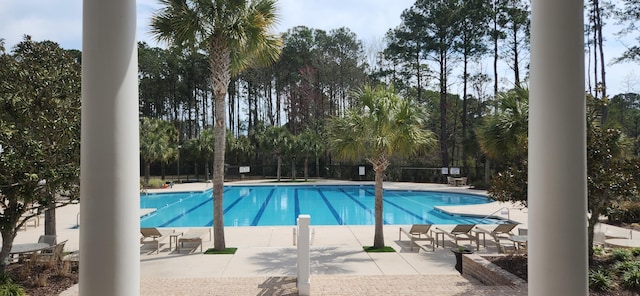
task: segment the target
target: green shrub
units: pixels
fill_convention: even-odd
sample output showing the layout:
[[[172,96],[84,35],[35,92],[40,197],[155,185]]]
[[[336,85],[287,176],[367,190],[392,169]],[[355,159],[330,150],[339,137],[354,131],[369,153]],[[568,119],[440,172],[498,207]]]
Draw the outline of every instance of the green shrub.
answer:
[[[150,178],[149,183],[147,186],[147,188],[162,188],[163,184],[165,184],[165,181],[160,179],[151,179]]]
[[[604,255],[604,248],[600,246],[595,246],[593,247],[594,255],[596,256],[600,256]]]
[[[607,291],[611,290],[616,287],[616,283],[608,271],[604,269],[600,269],[596,270],[589,270],[589,287],[594,290],[603,291]]]
[[[613,207],[609,209],[608,217],[610,221],[620,223],[636,223],[640,222],[640,202],[629,201],[620,203]]]
[[[612,258],[616,261],[627,261],[631,260],[633,256],[630,250],[628,249],[619,248],[616,248],[612,249],[611,254]]]
[[[0,274],[0,295],[3,296],[22,296],[26,295],[26,293],[22,287],[18,284],[14,283],[12,279],[6,274]]]
[[[613,267],[615,270],[621,273],[632,270],[636,269],[640,270],[640,261],[634,260],[628,260],[626,261],[620,261],[616,263]]]
[[[628,288],[636,291],[640,290],[640,268],[635,268],[631,269],[624,272],[622,276],[622,285]]]

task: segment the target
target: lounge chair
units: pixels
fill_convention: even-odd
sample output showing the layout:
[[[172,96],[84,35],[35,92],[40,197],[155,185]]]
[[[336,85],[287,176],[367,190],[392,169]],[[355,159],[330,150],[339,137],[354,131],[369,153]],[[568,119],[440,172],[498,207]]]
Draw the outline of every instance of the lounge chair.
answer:
[[[437,237],[439,234],[442,235],[442,244],[444,248],[444,235],[446,235],[453,239],[456,246],[459,246],[458,241],[468,240],[472,244],[474,240],[477,245],[477,249],[479,249],[479,243],[477,237],[470,232],[477,226],[474,224],[459,224],[454,226],[454,228],[450,230],[436,227],[435,231],[436,235],[436,246],[438,245],[438,241]]]
[[[500,224],[496,225],[493,229],[488,228],[485,226],[476,226],[476,232],[480,233],[484,233],[490,235],[496,242],[502,239],[508,239],[510,235],[514,235],[513,231],[517,225],[516,223],[506,223],[504,224]]]
[[[475,231],[478,238],[481,233],[483,236],[483,246],[487,247],[484,239],[486,235],[490,236],[496,244],[499,250],[507,253],[506,249],[507,245],[503,244],[502,241],[509,241],[509,236],[514,235],[513,231],[517,225],[516,223],[497,224],[493,229],[488,228],[485,226],[476,226]]]
[[[423,247],[416,242],[421,241],[431,241],[432,251],[435,251],[435,244],[433,236],[429,232],[432,225],[430,224],[413,224],[410,229],[400,227],[399,232],[399,240],[401,240],[402,232],[411,240],[410,242],[411,250],[413,250],[413,243],[417,244],[421,249]]]
[[[200,248],[201,253],[202,251],[202,236],[207,233],[211,234],[209,233],[211,232],[207,229],[190,229],[180,237],[178,238],[177,247],[177,251],[179,252],[181,251],[181,247],[184,247],[184,243],[196,243],[196,244],[193,249],[195,250],[199,244]]]
[[[148,243],[152,243],[156,245],[156,253],[159,253],[159,247],[161,242],[167,237],[175,231],[166,229],[158,228],[140,228],[140,233],[141,231],[142,237],[140,243],[143,244]],[[152,241],[144,240],[148,238],[152,238]]]

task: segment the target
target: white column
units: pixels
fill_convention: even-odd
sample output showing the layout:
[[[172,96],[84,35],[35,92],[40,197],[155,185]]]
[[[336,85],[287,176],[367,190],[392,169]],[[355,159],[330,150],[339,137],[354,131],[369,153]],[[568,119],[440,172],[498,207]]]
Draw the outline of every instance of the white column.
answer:
[[[83,0],[82,88],[81,167],[80,207],[81,211],[80,234],[80,295],[140,295],[139,214],[139,154],[138,101],[136,25],[136,0]]]
[[[588,267],[587,248],[586,137],[583,37],[583,0],[532,0],[530,109],[529,118],[529,181],[528,186],[529,234],[528,294],[532,296],[575,295],[588,295],[587,273]]]
[[[299,295],[310,295],[310,233],[309,229],[310,221],[310,215],[299,215],[298,220],[298,234],[297,257],[297,286]]]

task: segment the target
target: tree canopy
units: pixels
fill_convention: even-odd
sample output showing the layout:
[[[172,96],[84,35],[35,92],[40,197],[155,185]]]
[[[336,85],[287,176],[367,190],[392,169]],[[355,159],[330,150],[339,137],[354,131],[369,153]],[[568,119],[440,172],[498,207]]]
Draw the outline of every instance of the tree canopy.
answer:
[[[2,210],[0,216],[0,232],[2,236],[2,248],[0,252],[0,262],[4,262],[8,254],[17,231],[29,216],[38,215],[42,210],[53,211],[57,205],[56,198],[61,194],[67,195],[71,200],[78,197],[80,146],[80,67],[78,51],[65,51],[52,41],[34,42],[29,36],[25,36],[24,40],[13,48],[12,53],[0,52],[0,206]],[[45,223],[54,223],[45,228],[53,229],[55,235],[55,215]]]

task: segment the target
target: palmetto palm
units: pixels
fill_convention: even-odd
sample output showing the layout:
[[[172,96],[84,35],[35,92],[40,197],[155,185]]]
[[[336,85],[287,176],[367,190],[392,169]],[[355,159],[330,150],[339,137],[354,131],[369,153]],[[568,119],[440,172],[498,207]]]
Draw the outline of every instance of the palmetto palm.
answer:
[[[263,139],[264,148],[268,151],[276,156],[277,162],[277,180],[280,181],[281,179],[281,172],[282,156],[288,151],[289,151],[292,145],[292,135],[285,127],[281,126],[270,126],[265,129]]]
[[[308,178],[308,160],[310,156],[316,157],[316,164],[318,155],[322,151],[323,147],[323,141],[320,135],[316,133],[311,130],[306,130],[301,134],[299,136],[299,146],[300,152],[304,157],[304,177],[306,182]]]
[[[495,115],[487,116],[482,124],[477,130],[478,141],[483,152],[493,159],[499,159],[517,162],[526,156],[527,151],[528,127],[528,101],[529,93],[528,89],[516,88],[500,95],[498,98],[499,108]]]
[[[147,118],[142,118],[140,126],[140,151],[145,164],[145,183],[148,184],[150,172],[150,166],[152,162],[157,161],[165,163],[177,155],[177,145],[176,147],[178,133],[175,127],[168,122],[159,119]]]
[[[163,7],[153,14],[151,25],[151,33],[159,40],[190,48],[205,48],[209,57],[212,86],[215,98],[214,107],[215,120],[214,124],[215,144],[213,181],[214,207],[214,248],[218,250],[225,249],[223,210],[222,206],[223,196],[226,113],[225,100],[231,76],[238,73],[252,64],[272,62],[276,60],[280,52],[281,44],[279,37],[269,31],[277,22],[275,0],[159,0]]]
[[[357,161],[364,158],[372,164],[375,175],[375,232],[373,248],[384,248],[383,223],[383,182],[384,172],[393,157],[409,157],[436,147],[437,142],[432,132],[423,128],[426,115],[423,109],[409,100],[400,98],[392,89],[366,87],[356,94],[359,104],[349,109],[344,116],[333,119],[330,123],[328,129],[329,146],[338,158]]]

